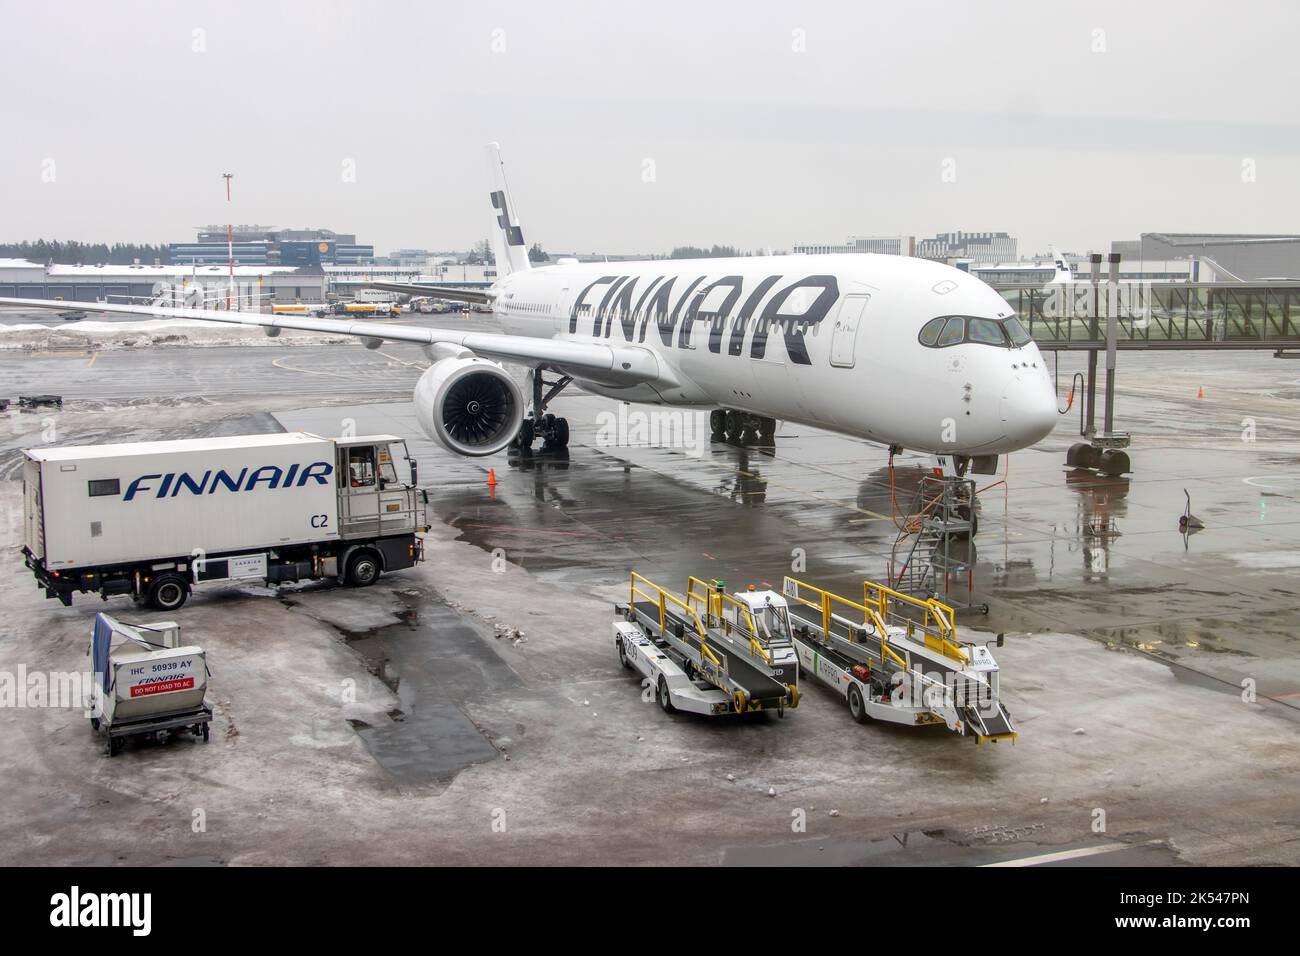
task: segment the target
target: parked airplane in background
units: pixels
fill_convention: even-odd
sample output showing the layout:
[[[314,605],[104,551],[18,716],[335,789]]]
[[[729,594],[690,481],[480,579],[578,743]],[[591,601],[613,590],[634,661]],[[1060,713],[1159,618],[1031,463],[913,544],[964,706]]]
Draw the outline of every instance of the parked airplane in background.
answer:
[[[496,144],[490,144],[498,281],[483,291],[374,282],[373,288],[492,305],[505,331],[488,333],[255,313],[79,303],[86,311],[151,315],[260,326],[273,337],[286,328],[355,335],[370,349],[389,341],[420,343],[432,362],[414,389],[417,418],[425,433],[461,455],[490,455],[512,444],[530,446],[536,436],[561,447],[568,441],[568,423],[546,411],[565,386],[625,401],[711,410],[715,436],[771,435],[777,419],[803,423],[890,446],[956,457],[960,465],[1032,445],[1050,433],[1058,418],[1056,394],[1044,360],[1006,300],[975,276],[935,262],[909,257],[857,254],[558,264],[531,268]],[[65,302],[0,298],[0,305],[66,309]],[[527,367],[531,389],[527,397],[501,362]]]

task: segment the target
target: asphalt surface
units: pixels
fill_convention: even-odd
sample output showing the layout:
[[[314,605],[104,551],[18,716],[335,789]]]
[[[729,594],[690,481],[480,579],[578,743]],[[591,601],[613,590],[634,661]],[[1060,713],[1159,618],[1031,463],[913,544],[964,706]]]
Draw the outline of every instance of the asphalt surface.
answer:
[[[64,393],[64,410],[4,413],[0,473],[53,422],[58,443],[286,430],[393,432],[409,438],[434,517],[426,564],[361,592],[321,585],[284,589],[204,588],[181,613],[213,657],[218,734],[208,750],[169,744],[102,759],[75,712],[3,710],[0,767],[15,782],[1,834],[14,862],[496,862],[1127,865],[1300,862],[1300,760],[1293,742],[1300,695],[1300,598],[1294,585],[1300,527],[1300,383],[1288,364],[1261,355],[1121,356],[1118,426],[1134,433],[1134,475],[1108,480],[1062,467],[1077,420],[1070,414],[1040,447],[1013,455],[1005,482],[986,489],[972,559],[974,595],[990,612],[960,615],[968,640],[1004,633],[1002,690],[1022,734],[1014,746],[976,748],[942,730],[854,725],[833,693],[812,683],[785,720],[713,721],[663,715],[618,666],[609,634],[613,600],[626,599],[629,569],[681,591],[688,575],[778,586],[787,573],[850,596],[886,574],[896,530],[893,515],[925,462],[901,458],[893,495],[883,450],[819,430],[782,426],[771,448],[710,443],[702,421],[672,419],[677,438],[655,441],[611,401],[566,391],[552,410],[570,419],[570,450],[457,459],[424,438],[408,398],[424,362],[413,348],[267,346],[0,353],[4,390]],[[84,598],[68,610],[40,600],[11,548],[5,548],[3,597],[17,612],[0,627],[0,670],[79,667],[96,601]],[[0,482],[10,544],[17,544],[18,483]],[[1177,532],[1186,488],[1206,529],[1188,537]],[[191,837],[189,814],[200,805],[218,822],[204,838]],[[100,799],[115,807],[112,826],[87,809]],[[356,685],[354,703],[332,688]],[[1074,365],[1062,364],[1062,396]]]

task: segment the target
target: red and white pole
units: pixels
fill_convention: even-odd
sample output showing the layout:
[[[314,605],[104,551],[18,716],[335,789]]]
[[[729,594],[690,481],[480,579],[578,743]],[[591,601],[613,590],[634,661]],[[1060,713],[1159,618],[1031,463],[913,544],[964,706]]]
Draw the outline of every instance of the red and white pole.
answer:
[[[228,253],[229,287],[226,304],[227,310],[231,310],[231,303],[235,288],[233,273],[233,221],[228,223]],[[223,173],[226,185],[228,213],[231,201],[231,181],[234,175],[230,173]]]

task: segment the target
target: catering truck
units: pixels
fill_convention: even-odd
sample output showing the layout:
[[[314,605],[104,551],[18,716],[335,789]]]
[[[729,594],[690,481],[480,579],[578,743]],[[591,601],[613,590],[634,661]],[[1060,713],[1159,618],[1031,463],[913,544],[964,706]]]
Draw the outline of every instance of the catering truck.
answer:
[[[219,581],[262,581],[269,584],[331,578],[356,586],[371,585],[382,573],[408,568],[421,559],[427,495],[416,487],[417,468],[401,437],[382,435],[336,439],[298,432],[277,434],[141,443],[39,448],[24,451],[24,559],[48,597],[70,606],[74,592],[125,595],[156,609],[170,611],[183,605],[195,584]]]

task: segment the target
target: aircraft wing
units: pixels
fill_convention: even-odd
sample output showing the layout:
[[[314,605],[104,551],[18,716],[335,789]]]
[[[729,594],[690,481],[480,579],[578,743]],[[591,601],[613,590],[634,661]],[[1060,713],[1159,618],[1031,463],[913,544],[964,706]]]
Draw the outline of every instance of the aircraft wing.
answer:
[[[366,287],[413,296],[426,296],[475,304],[490,304],[495,296],[487,289],[481,290],[384,282],[368,281],[362,284]]]
[[[637,346],[600,344],[449,329],[422,328],[373,320],[355,321],[218,310],[0,297],[0,306],[80,311],[118,315],[135,315],[148,318],[199,320],[226,324],[262,327],[270,335],[278,334],[277,330],[288,329],[354,336],[372,349],[389,340],[430,346],[444,345],[463,348],[481,357],[529,367],[545,366],[586,378],[615,385],[631,385],[664,379],[658,361],[650,350]]]

